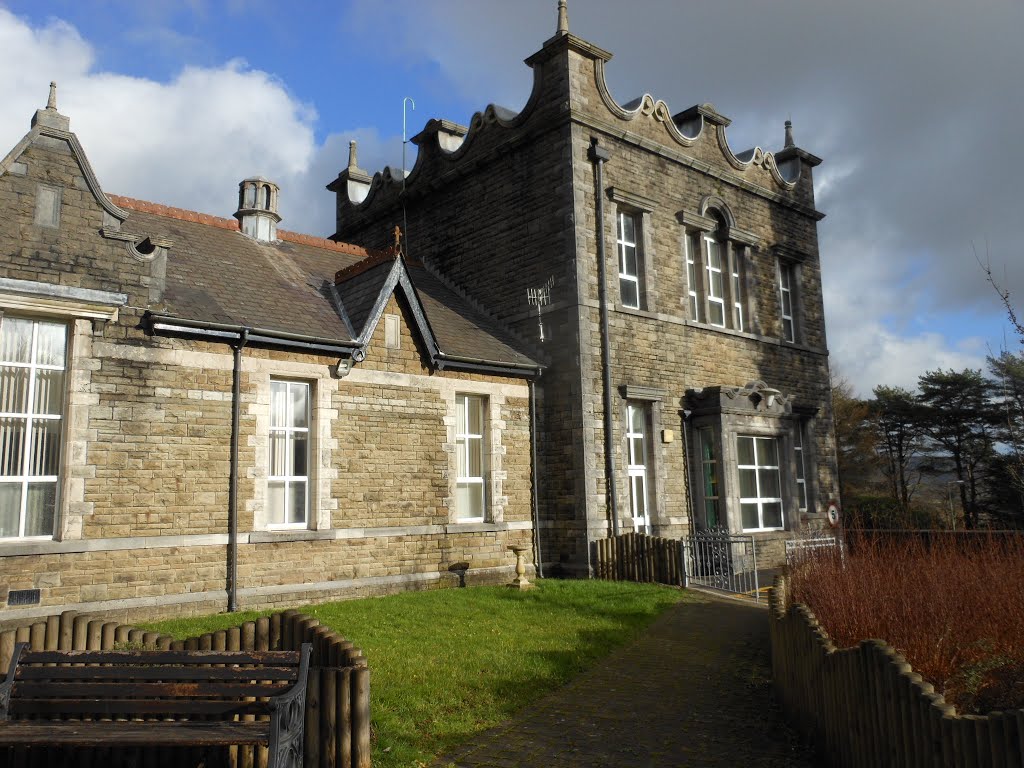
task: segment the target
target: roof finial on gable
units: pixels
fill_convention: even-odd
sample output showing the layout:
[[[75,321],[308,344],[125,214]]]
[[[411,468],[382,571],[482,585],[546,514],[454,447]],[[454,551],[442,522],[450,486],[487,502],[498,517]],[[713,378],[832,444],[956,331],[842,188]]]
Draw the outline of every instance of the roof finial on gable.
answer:
[[[559,0],[558,5],[558,24],[556,34],[559,35],[565,35],[569,33],[569,27],[567,7],[567,0]]]
[[[350,140],[349,145],[349,152],[348,169],[355,169],[358,167],[357,156],[357,142],[354,140]]]
[[[402,245],[403,233],[400,226],[396,225],[393,232],[394,238],[394,243],[392,253],[396,255],[404,255]]]
[[[56,82],[51,80],[47,103],[45,109],[37,109],[31,120],[31,126],[34,128],[37,124],[49,128],[66,132],[70,132],[70,122],[68,117],[57,112],[56,95]]]
[[[785,120],[785,135],[784,148],[790,148],[795,146],[792,129],[792,120]]]

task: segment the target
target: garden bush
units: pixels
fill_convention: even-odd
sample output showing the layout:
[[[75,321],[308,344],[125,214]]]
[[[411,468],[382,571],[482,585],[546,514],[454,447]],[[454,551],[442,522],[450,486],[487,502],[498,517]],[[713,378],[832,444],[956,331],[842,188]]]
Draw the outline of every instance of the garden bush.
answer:
[[[808,605],[839,648],[855,645],[864,639],[877,638],[887,641],[962,714],[1024,708],[1024,536],[985,534],[967,536],[906,534],[858,538],[848,553],[822,549],[809,554],[791,567],[792,600]]]

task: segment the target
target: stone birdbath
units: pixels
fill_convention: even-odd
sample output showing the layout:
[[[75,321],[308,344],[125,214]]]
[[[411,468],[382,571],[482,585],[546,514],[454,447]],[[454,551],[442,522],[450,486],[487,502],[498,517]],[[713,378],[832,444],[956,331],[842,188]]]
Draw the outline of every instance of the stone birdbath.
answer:
[[[522,590],[532,589],[534,585],[528,581],[525,575],[526,568],[525,563],[524,554],[528,551],[528,547],[517,545],[513,545],[508,547],[516,556],[515,578],[508,586],[513,589]]]

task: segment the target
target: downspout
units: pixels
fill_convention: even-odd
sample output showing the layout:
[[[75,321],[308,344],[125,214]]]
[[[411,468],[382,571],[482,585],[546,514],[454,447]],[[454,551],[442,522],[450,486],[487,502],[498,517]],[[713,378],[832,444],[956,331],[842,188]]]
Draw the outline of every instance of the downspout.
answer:
[[[537,427],[535,381],[532,377],[529,382],[531,467],[532,503],[534,538],[535,568],[538,577],[543,579],[543,561],[541,549],[541,540],[539,510],[538,487]]]
[[[242,352],[248,340],[249,328],[242,328],[237,343],[233,347],[233,388],[230,457],[229,496],[228,587],[228,612],[238,611],[237,596],[238,528],[237,488],[238,482],[238,446],[240,427],[240,391]]]
[[[611,157],[607,150],[599,146],[597,138],[592,138],[587,158],[595,165],[597,240],[600,318],[602,341],[602,359],[606,482],[609,510],[611,515],[613,536],[619,535],[619,526],[615,475],[612,392],[610,358],[611,357],[607,298],[603,195],[603,164]]]

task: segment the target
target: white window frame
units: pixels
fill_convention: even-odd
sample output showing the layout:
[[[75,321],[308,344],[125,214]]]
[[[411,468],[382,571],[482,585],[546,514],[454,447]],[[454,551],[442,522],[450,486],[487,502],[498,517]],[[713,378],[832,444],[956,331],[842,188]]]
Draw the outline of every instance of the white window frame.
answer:
[[[793,285],[797,273],[793,264],[780,260],[778,264],[779,278],[780,310],[782,329],[782,337],[786,342],[796,342],[796,327],[794,307],[795,297]]]
[[[684,244],[690,319],[696,322],[701,322],[700,299],[697,278],[699,254],[694,252],[700,249],[698,235],[687,231],[684,235]]]
[[[651,498],[649,465],[650,467],[650,429],[651,417],[649,405],[628,401],[626,415],[627,466],[627,474],[629,486],[630,510],[636,532],[650,532],[650,505]],[[640,416],[641,431],[637,432],[633,429],[634,417],[638,412]]]
[[[304,529],[309,527],[312,485],[310,476],[312,432],[311,428],[313,388],[309,382],[278,378],[271,378],[271,386],[270,425],[269,429],[267,493],[267,509],[268,529]],[[274,434],[284,434],[286,456],[292,455],[295,435],[306,435],[306,475],[273,475]],[[273,401],[275,385],[285,385],[286,413],[283,426],[273,426]],[[293,485],[300,483],[305,484],[303,520],[290,522],[292,497],[290,492]],[[306,418],[306,427],[295,426],[294,403],[291,393],[292,387],[305,388]],[[283,498],[284,503],[280,522],[271,508],[270,484],[284,482]]]
[[[705,245],[706,260],[705,266],[707,303],[708,307],[707,318],[709,325],[723,328],[727,326],[727,318],[725,296],[726,277],[725,264],[726,260],[724,244],[712,233],[704,233],[703,237]],[[714,322],[712,305],[717,305],[721,314],[721,322]],[[712,253],[714,248],[717,248],[718,258],[718,267],[713,266]],[[717,274],[722,291],[720,295],[715,293],[715,278]]]
[[[733,328],[741,332],[745,331],[745,320],[743,308],[743,297],[741,267],[743,252],[742,246],[731,244],[729,248],[729,258],[731,269],[731,295],[734,310],[733,321]]]
[[[785,506],[783,499],[782,476],[780,461],[782,442],[777,436],[769,436],[742,434],[736,434],[736,460],[737,494],[741,494],[740,472],[753,469],[757,495],[752,497],[740,497],[739,520],[743,532],[755,532],[784,530],[786,521]],[[774,470],[779,491],[779,497],[767,497],[762,495],[760,474],[762,470]],[[758,463],[757,442],[773,442],[777,461],[775,465],[766,464],[762,465]],[[766,526],[764,522],[764,505],[778,503],[780,514],[780,526]],[[756,504],[758,511],[758,527],[754,528],[745,527],[742,509],[744,504]],[[739,440],[752,440],[753,464],[741,464],[739,458]]]
[[[808,508],[808,492],[806,476],[806,471],[803,428],[803,423],[798,423],[794,431],[795,482],[797,493],[798,508],[800,512],[806,512]]]
[[[28,362],[0,361],[0,365],[29,370],[29,374],[25,396],[26,407],[24,411],[0,411],[0,419],[23,419],[25,426],[19,460],[20,474],[0,477],[0,484],[20,484],[21,491],[18,530],[18,535],[10,537],[2,537],[1,541],[52,539],[58,527],[61,489],[60,474],[63,458],[64,424],[67,401],[66,393],[70,350],[68,329],[66,324],[45,319],[5,315],[0,317],[0,326],[9,319],[32,322],[32,332]],[[29,483],[35,484],[50,483],[54,484],[53,528],[49,533],[32,536],[25,536]],[[56,461],[58,473],[51,475],[30,475],[28,464],[35,449],[33,427],[39,421],[59,422]],[[38,371],[61,371],[64,375],[61,395],[60,414],[34,414]],[[64,365],[40,364],[36,362],[38,347],[38,331],[41,323],[60,326],[64,329],[63,353]]]
[[[488,422],[488,400],[486,396],[478,394],[458,393],[456,397],[456,415],[458,411],[458,403],[462,403],[463,423],[456,423],[455,432],[456,451],[462,454],[460,463],[460,456],[456,455],[456,520],[461,523],[484,522],[487,517],[488,503],[487,485],[486,480],[488,472],[486,445],[486,437]],[[458,486],[468,486],[479,487],[481,511],[480,515],[464,515],[458,504]],[[460,464],[468,468],[472,466],[473,451],[478,452],[478,461],[481,471],[479,476],[463,476],[457,471]],[[470,407],[478,408],[480,417],[480,432],[470,432]]]
[[[643,269],[642,258],[642,216],[632,211],[619,210],[616,219],[616,237],[619,271],[619,299],[622,306],[634,309],[640,309],[643,302],[643,287],[641,275]],[[631,283],[636,289],[636,304],[631,304],[626,302],[623,290],[623,283]],[[632,249],[635,268],[635,273],[629,272],[626,261],[628,249]],[[625,222],[627,218],[633,223],[633,236],[632,240],[625,237]]]

